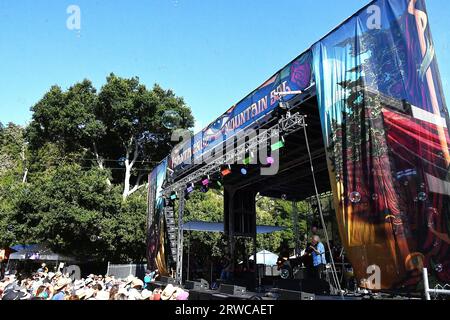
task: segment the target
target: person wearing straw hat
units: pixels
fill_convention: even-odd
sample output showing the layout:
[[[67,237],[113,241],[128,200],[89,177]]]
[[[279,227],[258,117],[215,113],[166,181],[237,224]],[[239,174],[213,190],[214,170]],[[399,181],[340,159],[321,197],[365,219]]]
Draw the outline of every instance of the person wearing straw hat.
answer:
[[[152,300],[153,296],[153,295],[152,291],[145,289],[144,289],[141,294],[142,298],[142,300]]]
[[[103,290],[98,292],[97,292],[95,296],[96,301],[97,300],[101,300],[105,301],[106,300],[110,300],[110,297],[108,292]]]
[[[175,300],[175,296],[174,295],[176,291],[176,286],[175,288],[172,284],[168,284],[161,294],[161,300]]]
[[[142,288],[144,284],[143,281],[137,278],[134,278],[131,283],[131,287],[129,291],[129,300],[142,300],[142,297],[140,291]]]
[[[54,288],[54,289],[56,293],[52,298],[52,300],[64,300],[66,293],[65,295],[64,289],[71,283],[65,278],[59,278]]]

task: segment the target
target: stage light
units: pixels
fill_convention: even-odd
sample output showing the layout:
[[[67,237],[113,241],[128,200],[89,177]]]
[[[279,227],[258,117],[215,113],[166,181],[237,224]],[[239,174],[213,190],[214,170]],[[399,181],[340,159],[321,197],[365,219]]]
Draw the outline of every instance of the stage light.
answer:
[[[241,168],[241,170],[240,170],[242,175],[247,175],[248,172],[247,169],[243,168]]]
[[[170,196],[170,200],[176,200],[177,199],[177,195],[176,192],[173,191]]]
[[[249,165],[254,157],[254,153],[252,152],[250,152],[249,156],[243,160],[243,164],[245,165]]]
[[[220,182],[222,181],[217,180],[219,181],[216,181],[217,185],[220,187],[221,187],[224,185]]]
[[[205,185],[201,187],[200,190],[201,192],[206,193],[210,190],[209,189],[208,185]]]
[[[209,184],[209,177],[204,177],[201,182],[203,186],[208,186]]]
[[[188,184],[186,190],[185,189],[186,193],[192,193],[194,190],[194,185],[195,184],[192,183]]]
[[[231,169],[230,165],[226,165],[228,166],[223,166],[221,169],[221,175],[224,176],[231,174]]]
[[[282,136],[281,140],[271,145],[271,150],[274,151],[278,150],[284,147],[285,146],[285,142],[283,137]]]
[[[266,163],[271,165],[275,163],[275,159],[273,157],[269,156],[266,161]]]

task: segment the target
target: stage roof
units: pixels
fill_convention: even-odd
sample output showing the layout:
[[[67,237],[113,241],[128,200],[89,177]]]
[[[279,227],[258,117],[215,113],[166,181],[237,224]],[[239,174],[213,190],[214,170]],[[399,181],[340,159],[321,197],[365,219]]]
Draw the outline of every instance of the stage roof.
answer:
[[[221,222],[217,223],[213,222],[195,221],[184,223],[183,228],[186,231],[190,231],[213,232],[224,232],[224,224]],[[267,234],[282,231],[286,228],[283,227],[273,226],[257,226],[257,234]]]

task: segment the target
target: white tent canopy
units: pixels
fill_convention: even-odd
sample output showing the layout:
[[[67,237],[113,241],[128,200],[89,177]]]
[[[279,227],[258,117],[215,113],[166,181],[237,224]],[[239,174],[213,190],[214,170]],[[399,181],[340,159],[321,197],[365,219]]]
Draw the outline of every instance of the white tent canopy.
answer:
[[[266,250],[262,250],[256,254],[256,263],[259,264],[263,264],[268,266],[272,266],[276,265],[278,259],[278,255],[276,255],[276,254]],[[253,255],[249,257],[249,260],[254,260],[254,256]]]

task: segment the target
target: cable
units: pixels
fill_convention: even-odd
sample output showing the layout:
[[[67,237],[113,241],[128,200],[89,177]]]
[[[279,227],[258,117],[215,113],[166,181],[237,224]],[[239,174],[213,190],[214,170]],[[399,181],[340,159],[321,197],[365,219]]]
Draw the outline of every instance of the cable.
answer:
[[[318,190],[317,183],[315,175],[313,161],[310,149],[308,137],[307,135],[306,124],[304,124],[303,129],[304,131],[305,141],[309,158],[310,159],[311,171],[316,195],[320,217],[326,240],[328,249],[330,253],[330,258],[332,266],[332,276],[335,286],[339,291],[341,297],[343,297],[343,293],[341,288],[337,274],[336,268],[329,240],[328,233],[323,216],[322,207]]]

